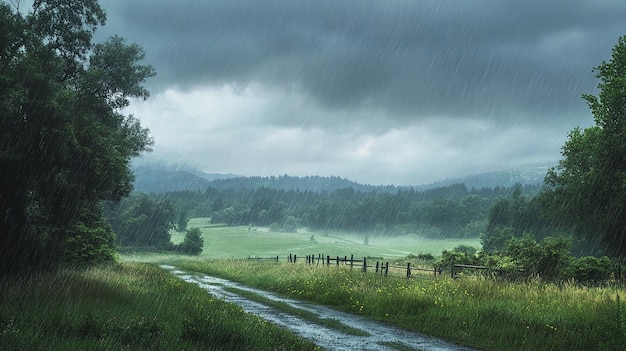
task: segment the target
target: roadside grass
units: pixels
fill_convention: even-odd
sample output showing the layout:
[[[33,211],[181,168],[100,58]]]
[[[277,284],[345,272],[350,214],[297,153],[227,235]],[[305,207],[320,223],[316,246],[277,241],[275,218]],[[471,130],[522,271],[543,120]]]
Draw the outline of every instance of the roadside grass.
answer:
[[[402,343],[398,342],[379,342],[379,344],[385,346],[395,349],[399,351],[415,351],[415,349]]]
[[[316,346],[255,316],[245,313],[241,307],[214,298],[204,290],[193,284],[187,283],[154,265],[131,263],[80,270],[65,270],[35,276],[0,280],[0,350],[7,350],[257,350],[316,350]]]
[[[318,303],[387,323],[484,350],[626,350],[626,292],[623,288],[609,287],[584,287],[569,283],[557,285],[540,282],[514,283],[476,278],[451,279],[446,277],[406,279],[388,277],[352,270],[345,266],[311,266],[278,262],[251,262],[243,260],[214,260],[203,262],[180,262],[175,264],[183,269],[219,276],[259,288],[280,293],[287,296]]]

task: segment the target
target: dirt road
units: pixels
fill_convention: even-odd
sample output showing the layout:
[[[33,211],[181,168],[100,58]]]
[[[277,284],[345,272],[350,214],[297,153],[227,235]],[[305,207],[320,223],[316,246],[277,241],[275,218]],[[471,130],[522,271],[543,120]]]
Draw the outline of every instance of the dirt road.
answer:
[[[393,351],[398,349],[383,344],[393,343],[400,346],[404,349],[442,351],[470,351],[471,349],[460,346],[441,340],[368,320],[359,316],[341,312],[310,303],[284,298],[268,292],[247,287],[237,283],[223,279],[200,274],[181,271],[172,266],[162,265],[162,267],[185,281],[197,284],[213,295],[226,301],[235,303],[242,306],[246,312],[255,314],[279,326],[287,329],[327,350],[383,350]],[[337,330],[314,324],[311,322],[248,299],[224,289],[226,286],[255,293],[269,299],[286,303],[295,308],[299,308],[313,313],[322,319],[334,319],[354,328],[364,331],[368,336],[358,336],[346,334]]]

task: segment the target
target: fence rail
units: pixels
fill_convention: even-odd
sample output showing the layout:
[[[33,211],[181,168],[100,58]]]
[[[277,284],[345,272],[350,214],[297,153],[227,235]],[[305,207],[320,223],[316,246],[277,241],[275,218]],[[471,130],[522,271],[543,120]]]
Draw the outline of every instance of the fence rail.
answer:
[[[264,258],[262,257],[256,257],[248,256],[248,260],[272,260],[279,261],[279,256],[273,257]]]
[[[375,258],[371,258],[354,259],[354,255],[346,256],[330,256],[321,254],[315,255],[298,256],[294,254],[289,254],[285,259],[291,263],[303,262],[308,265],[338,266],[341,265],[350,266],[350,269],[359,268],[364,272],[373,272],[380,275],[399,278],[434,277],[441,276],[444,271],[441,265],[433,266],[433,268],[427,268],[416,266],[412,266],[410,262],[405,265],[390,265],[388,261],[375,261],[375,264],[371,264]],[[477,265],[459,264],[452,259],[446,270],[451,278],[458,278],[463,277],[463,273],[468,270],[473,271],[473,275],[480,271],[483,276],[491,278],[496,278],[502,269],[495,267],[490,267]],[[258,257],[248,256],[247,260],[268,261],[280,262],[280,256],[272,257]],[[626,274],[623,273],[619,265],[615,274],[616,282],[622,284],[626,283]],[[523,268],[518,270],[523,273]],[[413,273],[423,273],[418,275]]]
[[[415,277],[414,273],[421,273],[419,277],[430,276],[436,277],[444,272],[436,267],[428,268],[412,266],[410,262],[405,265],[390,265],[388,261],[375,261],[375,264],[371,264],[373,260],[368,261],[367,256],[360,259],[355,259],[354,255],[346,256],[332,256],[322,254],[314,255],[306,255],[303,259],[294,254],[289,254],[286,260],[291,263],[295,263],[304,261],[306,265],[313,265],[336,266],[343,265],[348,266],[352,269],[356,267],[361,269],[364,272],[373,271],[374,273],[386,276],[403,277],[408,279]],[[478,270],[493,270],[489,267],[473,265],[457,264],[452,259],[449,268],[451,278],[457,278],[459,272],[465,269]],[[248,260],[269,261],[280,261],[279,256],[265,258],[248,256]]]

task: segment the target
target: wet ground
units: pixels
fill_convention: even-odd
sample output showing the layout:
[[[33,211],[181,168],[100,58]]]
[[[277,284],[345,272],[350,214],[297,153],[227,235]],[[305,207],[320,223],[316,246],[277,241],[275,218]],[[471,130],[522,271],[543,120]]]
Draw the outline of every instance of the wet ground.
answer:
[[[401,345],[403,349],[442,351],[446,350],[467,351],[471,349],[438,339],[368,320],[359,316],[333,310],[326,307],[291,299],[284,298],[268,292],[247,287],[238,283],[197,273],[190,273],[181,271],[172,266],[162,265],[162,267],[185,281],[197,284],[213,295],[223,300],[241,305],[245,311],[259,316],[279,326],[287,329],[327,350],[397,350],[397,348],[386,346],[381,343]],[[368,336],[358,336],[346,334],[340,331],[315,324],[311,322],[245,298],[235,293],[224,290],[228,287],[249,291],[275,301],[286,303],[293,307],[305,310],[315,314],[322,319],[335,319],[353,328],[359,329],[371,335]]]

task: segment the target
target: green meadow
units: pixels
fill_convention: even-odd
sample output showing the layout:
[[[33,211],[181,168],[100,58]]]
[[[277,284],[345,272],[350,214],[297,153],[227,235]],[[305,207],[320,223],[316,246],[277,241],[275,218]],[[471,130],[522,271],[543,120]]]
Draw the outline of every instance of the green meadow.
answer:
[[[206,218],[195,218],[188,225],[201,228],[205,250],[198,256],[150,253],[123,254],[120,264],[81,270],[63,270],[55,273],[0,281],[0,349],[47,350],[86,349],[92,350],[133,349],[240,350],[315,350],[314,345],[243,311],[240,307],[226,303],[207,294],[205,290],[177,278],[157,267],[156,263],[168,263],[184,269],[219,276],[295,298],[314,302],[404,328],[484,350],[626,350],[626,291],[620,286],[585,287],[573,283],[551,284],[539,280],[517,283],[467,276],[461,279],[451,279],[445,275],[434,278],[430,275],[409,279],[383,276],[342,265],[325,266],[287,263],[285,258],[291,253],[299,256],[322,254],[332,256],[378,257],[397,262],[408,261],[407,255],[428,254],[436,256],[461,244],[480,248],[479,239],[431,240],[411,235],[391,238],[370,236],[366,243],[363,235],[338,231],[285,233],[273,232],[265,228],[220,226],[211,224]],[[280,262],[244,260],[248,257],[281,257]],[[183,241],[183,233],[172,233],[172,242]]]
[[[231,227],[211,224],[209,218],[195,218],[190,220],[188,228],[198,227],[201,231],[204,242],[204,249],[198,259],[220,259],[256,257],[274,257],[279,256],[282,260],[292,253],[298,256],[314,255],[345,256],[354,255],[355,258],[370,257],[381,257],[389,260],[400,259],[411,254],[431,254],[435,256],[439,255],[442,250],[450,250],[459,245],[465,245],[480,248],[481,244],[479,238],[465,239],[427,239],[412,235],[394,237],[368,236],[366,245],[364,234],[336,231],[309,231],[302,229],[295,233],[273,232],[266,228],[257,227],[237,226]],[[123,256],[125,260],[156,261],[167,259],[172,255],[136,254]],[[172,242],[176,244],[183,240],[184,233],[172,232]]]

